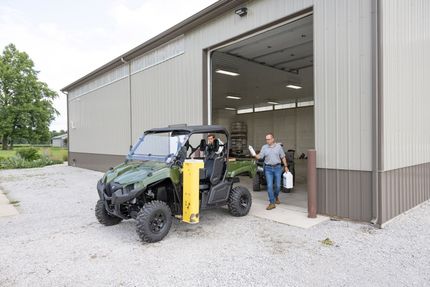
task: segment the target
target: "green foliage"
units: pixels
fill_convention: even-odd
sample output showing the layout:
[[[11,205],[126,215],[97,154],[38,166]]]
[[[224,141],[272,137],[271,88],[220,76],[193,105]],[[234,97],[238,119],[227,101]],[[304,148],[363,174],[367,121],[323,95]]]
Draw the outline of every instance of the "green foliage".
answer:
[[[3,149],[7,149],[9,143],[11,147],[17,140],[21,143],[30,142],[48,142],[50,138],[49,125],[58,113],[53,106],[53,100],[58,96],[57,93],[48,88],[47,84],[38,80],[38,71],[35,70],[33,61],[30,58],[27,53],[19,51],[13,44],[8,44],[0,57],[0,137],[3,145]]]
[[[0,163],[0,168],[7,169],[33,168],[47,166],[47,165],[60,164],[64,162],[61,160],[53,160],[46,156],[43,156],[36,160],[30,161],[26,160],[22,158],[18,155],[12,157],[10,157]]]
[[[31,148],[22,148],[17,150],[16,154],[22,158],[23,159],[28,161],[32,161],[36,160],[40,158],[40,154],[39,154],[37,149],[33,148],[29,147]]]
[[[30,147],[17,147],[12,150],[0,150],[0,169],[28,168],[37,167],[42,167],[46,165],[60,164],[67,160],[67,149],[54,147],[45,148],[43,147]],[[37,159],[33,160],[25,159],[26,155],[23,156],[23,154],[34,154],[34,150],[36,150],[36,155]],[[31,152],[26,151],[22,152],[22,150],[29,150],[30,148]]]

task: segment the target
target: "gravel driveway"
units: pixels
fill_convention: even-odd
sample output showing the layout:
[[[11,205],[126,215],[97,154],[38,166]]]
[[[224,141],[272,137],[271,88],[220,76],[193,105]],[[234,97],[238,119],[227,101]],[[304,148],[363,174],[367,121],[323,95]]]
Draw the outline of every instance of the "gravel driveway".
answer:
[[[106,227],[99,224],[94,215],[94,205],[98,197],[95,186],[102,173],[60,165],[36,169],[0,171],[0,187],[10,199],[19,201],[19,216],[0,218],[0,286],[236,286],[430,286],[430,203],[428,202],[397,218],[383,230],[375,229],[369,225],[342,221],[329,221],[306,230],[280,224],[251,216],[235,219],[224,209],[212,210],[204,212],[198,225],[189,225],[175,220],[169,235],[161,242],[150,244],[141,243],[135,231],[134,221],[125,221],[116,226]],[[334,241],[332,246],[321,243],[326,237]]]

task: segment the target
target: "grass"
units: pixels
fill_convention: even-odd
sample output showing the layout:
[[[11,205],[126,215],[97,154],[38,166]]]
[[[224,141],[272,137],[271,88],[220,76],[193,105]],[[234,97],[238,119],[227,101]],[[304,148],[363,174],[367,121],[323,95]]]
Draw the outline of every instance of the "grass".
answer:
[[[65,161],[67,158],[67,150],[66,148],[54,147],[33,147],[38,150],[40,155],[45,155],[54,160],[61,160]],[[0,148],[0,158],[1,158],[5,159],[16,155],[16,151],[21,148],[25,148],[29,146],[22,147],[16,147],[15,146],[13,150],[1,150]]]
[[[32,168],[37,167],[41,167],[54,164],[59,164],[67,161],[68,153],[66,148],[53,147],[39,146],[32,146],[32,148],[36,149],[40,157],[34,160],[30,160],[22,158],[22,154],[17,154],[17,151],[24,148],[29,148],[29,146],[18,146],[11,150],[0,150],[0,169]]]

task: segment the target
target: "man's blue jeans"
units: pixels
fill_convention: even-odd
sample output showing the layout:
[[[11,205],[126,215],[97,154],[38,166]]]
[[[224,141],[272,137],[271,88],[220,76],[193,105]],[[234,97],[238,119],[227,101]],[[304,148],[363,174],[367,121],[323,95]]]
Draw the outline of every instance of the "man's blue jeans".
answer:
[[[279,196],[281,185],[282,168],[280,164],[275,166],[265,165],[265,168],[264,168],[267,185],[267,186],[268,197],[271,204],[275,203],[275,198]],[[274,186],[275,187],[275,191],[273,191]]]

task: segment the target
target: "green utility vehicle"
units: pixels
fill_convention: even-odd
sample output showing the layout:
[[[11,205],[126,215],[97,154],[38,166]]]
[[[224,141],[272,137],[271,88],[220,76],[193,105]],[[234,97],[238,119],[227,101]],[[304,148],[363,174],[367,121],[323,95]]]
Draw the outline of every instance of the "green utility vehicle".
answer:
[[[248,214],[252,203],[251,194],[246,187],[234,185],[239,182],[239,175],[255,176],[257,167],[255,161],[230,161],[228,156],[230,139],[228,131],[222,126],[184,126],[179,126],[147,130],[132,148],[123,163],[107,171],[97,184],[98,193],[100,198],[95,206],[95,214],[99,222],[107,226],[118,224],[124,219],[136,219],[138,236],[145,242],[154,242],[162,240],[168,233],[172,223],[172,216],[181,217],[183,204],[183,186],[182,167],[185,160],[192,157],[204,159],[204,168],[200,169],[199,180],[199,192],[200,210],[228,205],[230,213],[235,216],[244,216]],[[205,140],[205,136],[210,133],[222,136],[225,140],[214,159],[208,160],[199,155],[207,149],[208,145]],[[199,144],[193,148],[191,139],[193,135],[200,140]]]

